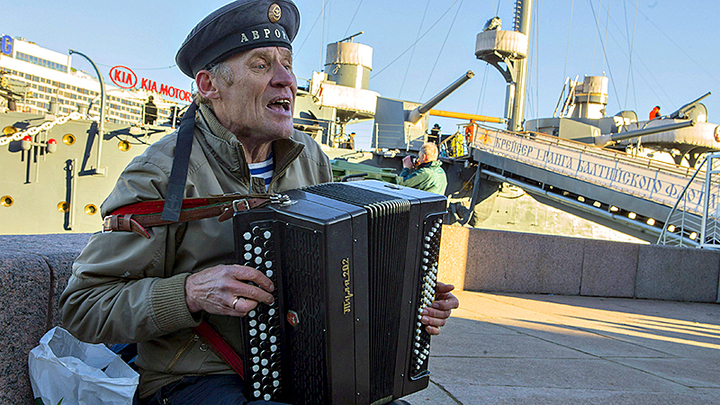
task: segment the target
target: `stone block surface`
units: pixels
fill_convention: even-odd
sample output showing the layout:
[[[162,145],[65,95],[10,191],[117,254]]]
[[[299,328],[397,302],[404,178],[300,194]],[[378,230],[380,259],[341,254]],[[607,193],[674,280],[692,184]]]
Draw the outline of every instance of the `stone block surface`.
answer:
[[[72,263],[89,239],[89,234],[57,234],[55,235],[0,235],[0,246],[4,247],[0,255],[0,326],[3,334],[0,338],[0,404],[31,404],[33,397],[29,379],[28,366],[28,354],[38,343],[40,338],[52,327],[61,324],[58,307],[59,297],[66,285],[70,275]]]
[[[544,235],[471,229],[469,235],[465,282],[465,290],[495,292],[514,292],[573,295],[579,295],[582,269],[582,250],[584,241],[580,239]]]
[[[37,345],[40,338],[47,330],[50,289],[50,269],[45,260],[38,255],[7,251],[0,255],[0,309],[0,329],[2,333],[0,340],[0,404],[26,404],[32,398],[28,369],[28,352]]]
[[[581,295],[590,296],[619,297],[632,298],[634,294],[634,288],[640,244],[624,243],[596,240],[586,240],[584,244],[582,274]]]
[[[718,275],[720,267],[720,252],[690,248],[683,248],[653,245],[644,245],[639,248],[637,277],[635,287],[635,297],[640,298],[679,301],[712,302],[717,301],[718,287]]]
[[[460,290],[464,289],[464,283],[466,268],[466,261],[468,245],[468,237],[470,229],[464,227],[443,225],[442,229],[441,244],[438,271],[438,279],[442,282],[454,285],[456,289]]]
[[[0,235],[0,242],[7,251],[37,255],[43,258],[50,270],[50,277],[49,286],[50,290],[49,299],[49,320],[48,329],[61,324],[59,313],[58,302],[60,295],[63,291],[71,274],[72,263],[87,243],[91,234],[49,234],[47,235]]]

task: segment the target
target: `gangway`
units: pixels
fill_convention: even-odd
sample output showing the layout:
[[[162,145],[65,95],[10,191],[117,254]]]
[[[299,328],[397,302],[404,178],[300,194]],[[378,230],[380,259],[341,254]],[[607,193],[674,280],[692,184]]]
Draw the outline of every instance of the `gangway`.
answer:
[[[478,164],[478,171],[489,178],[518,186],[539,199],[568,211],[591,217],[595,221],[656,244],[661,234],[670,235],[690,246],[698,246],[703,221],[705,186],[705,174],[694,169],[629,155],[625,153],[540,133],[499,130],[478,126],[472,143],[471,156]],[[672,222],[680,219],[670,216],[680,197],[684,197],[682,224]],[[686,226],[692,222],[697,226]]]

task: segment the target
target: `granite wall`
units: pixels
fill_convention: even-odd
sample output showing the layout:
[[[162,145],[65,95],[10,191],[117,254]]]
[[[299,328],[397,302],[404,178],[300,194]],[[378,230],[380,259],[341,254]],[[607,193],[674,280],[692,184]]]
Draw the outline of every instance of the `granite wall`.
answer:
[[[710,302],[718,301],[718,276],[720,269],[720,252],[573,238],[476,229],[444,225],[442,235],[439,279],[460,289],[483,292],[557,294]],[[29,351],[37,345],[42,335],[53,326],[61,325],[57,301],[71,273],[71,264],[89,238],[89,234],[64,234],[60,235],[0,236],[0,327],[3,332],[0,338],[0,404],[32,404],[27,363]]]
[[[457,288],[471,291],[598,296],[701,302],[717,302],[720,267],[720,251],[627,243],[534,234],[445,226],[443,230],[439,271],[440,280],[454,284]]]
[[[61,325],[57,301],[66,284],[71,272],[71,264],[89,238],[89,234],[65,234],[61,235],[24,235],[0,236],[0,329],[3,333],[0,337],[0,404],[33,404],[28,372],[28,352],[37,345],[40,339],[52,326]]]

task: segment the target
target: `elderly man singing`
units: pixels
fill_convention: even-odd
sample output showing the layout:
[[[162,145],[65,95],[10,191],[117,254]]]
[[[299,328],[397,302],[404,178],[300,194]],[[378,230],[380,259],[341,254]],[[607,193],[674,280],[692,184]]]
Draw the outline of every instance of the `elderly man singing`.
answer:
[[[202,322],[207,324],[236,352],[241,354],[242,338],[239,334],[241,318],[257,306],[273,302],[274,285],[260,270],[235,264],[231,221],[219,222],[215,217],[182,222],[178,220],[183,199],[235,193],[273,193],[333,181],[329,160],[314,140],[293,128],[293,108],[297,89],[291,45],[299,26],[299,11],[290,0],[238,0],[211,13],[192,30],[177,53],[176,60],[181,71],[196,81],[197,93],[178,130],[155,143],[128,165],[102,207],[104,217],[120,208],[152,200],[164,200],[163,225],[141,230],[126,214],[124,221],[106,221],[105,232],[94,234],[73,266],[73,275],[61,298],[64,325],[77,337],[88,342],[137,342],[138,352],[136,363],[140,370],[139,401],[143,404],[247,404],[242,382],[231,366],[213,351],[194,329]],[[425,310],[422,319],[428,333],[436,335],[458,303],[450,285],[438,284],[434,306]]]

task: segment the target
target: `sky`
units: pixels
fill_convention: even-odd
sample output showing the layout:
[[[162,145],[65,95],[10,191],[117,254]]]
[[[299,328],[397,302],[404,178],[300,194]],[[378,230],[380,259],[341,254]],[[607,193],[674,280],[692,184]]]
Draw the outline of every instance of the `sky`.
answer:
[[[586,75],[606,75],[610,78],[608,112],[609,116],[623,110],[634,110],[644,120],[653,106],[659,105],[665,115],[708,92],[714,93],[702,101],[709,110],[709,122],[720,122],[720,41],[716,29],[720,6],[717,0],[678,1],[662,0],[533,0],[534,13],[531,26],[526,119],[552,116],[566,77],[582,79]],[[503,116],[506,84],[500,72],[474,56],[476,37],[489,19],[497,15],[502,19],[503,29],[512,30],[514,0],[296,0],[301,16],[301,26],[293,45],[295,74],[301,87],[317,71],[323,70],[326,45],[362,31],[354,40],[373,48],[373,66],[369,88],[385,97],[420,102],[425,102],[470,69],[476,76],[438,105],[436,109],[491,116]],[[43,47],[64,53],[72,48],[92,58],[107,81],[111,66],[122,65],[131,68],[136,74],[170,86],[190,90],[192,81],[176,68],[174,58],[178,48],[195,24],[227,1],[209,0],[177,3],[153,0],[128,0],[117,2],[81,0],[65,2],[28,0],[4,5],[0,33],[25,38]],[[431,123],[440,122],[444,133],[454,133],[461,121],[430,117]],[[361,146],[370,129],[368,125],[347,127],[357,132]],[[91,66],[80,57],[73,57],[73,67],[92,72]]]

